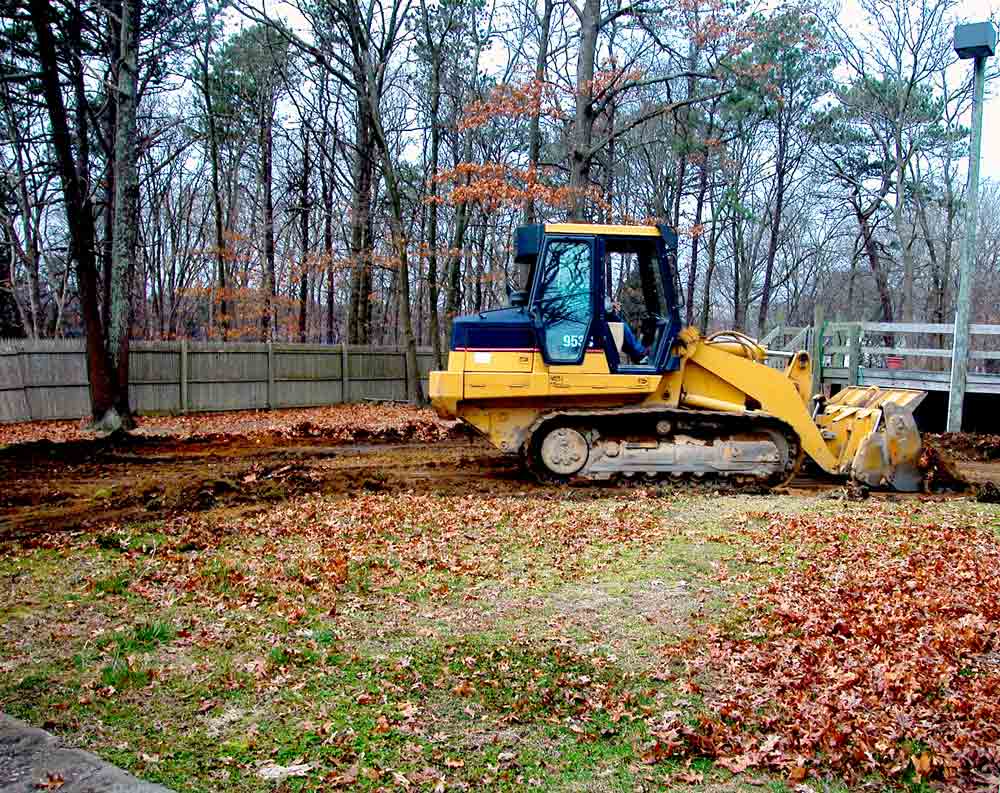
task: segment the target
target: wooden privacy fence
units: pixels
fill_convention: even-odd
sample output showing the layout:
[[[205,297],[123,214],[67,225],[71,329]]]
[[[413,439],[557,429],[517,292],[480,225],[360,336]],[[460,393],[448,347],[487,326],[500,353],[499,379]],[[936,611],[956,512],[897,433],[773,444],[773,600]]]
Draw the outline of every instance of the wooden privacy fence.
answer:
[[[132,408],[143,414],[319,406],[370,399],[401,400],[406,398],[406,359],[402,348],[311,344],[194,342],[182,341],[160,342],[132,341],[130,353],[130,397]],[[0,422],[80,418],[90,412],[84,342],[81,338],[64,340],[0,340]],[[425,395],[428,372],[434,367],[431,348],[418,348],[418,366]]]

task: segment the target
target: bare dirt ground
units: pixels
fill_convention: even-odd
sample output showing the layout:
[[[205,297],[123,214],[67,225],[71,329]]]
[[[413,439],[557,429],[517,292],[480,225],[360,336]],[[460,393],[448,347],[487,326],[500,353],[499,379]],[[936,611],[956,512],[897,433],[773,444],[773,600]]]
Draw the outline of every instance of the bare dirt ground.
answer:
[[[31,534],[86,528],[111,521],[140,520],[226,507],[245,515],[265,505],[308,493],[332,494],[418,490],[452,495],[472,492],[509,493],[542,488],[522,469],[515,458],[504,456],[459,424],[438,419],[432,412],[396,405],[354,405],[329,408],[142,418],[137,431],[125,439],[105,440],[83,430],[77,422],[50,422],[0,426],[0,509],[0,539],[22,539]],[[974,487],[1000,482],[1000,436],[929,435],[926,442],[945,453]],[[791,495],[811,495],[843,489],[843,481],[806,471],[781,491]],[[900,498],[900,494],[875,494],[877,498]]]
[[[113,520],[136,520],[229,506],[238,512],[306,493],[343,493],[431,487],[442,492],[463,492],[516,482],[518,487],[530,486],[512,461],[505,460],[456,424],[439,420],[431,413],[394,406],[360,406],[305,411],[247,412],[161,419],[142,419],[137,433],[115,441],[95,437],[67,421],[0,428],[0,441],[16,441],[0,448],[0,538],[20,537],[32,533],[83,528]]]

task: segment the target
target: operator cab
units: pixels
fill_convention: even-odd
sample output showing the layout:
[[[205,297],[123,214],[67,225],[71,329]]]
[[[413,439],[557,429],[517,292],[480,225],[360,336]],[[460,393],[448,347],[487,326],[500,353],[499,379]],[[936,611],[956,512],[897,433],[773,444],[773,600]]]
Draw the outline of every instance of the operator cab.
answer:
[[[665,226],[617,226],[578,224],[542,224],[517,228],[514,260],[522,267],[522,281],[529,288],[511,295],[512,306],[526,306],[543,359],[550,365],[580,365],[588,354],[605,354],[611,372],[635,374],[674,371],[680,363],[672,353],[672,343],[681,329],[680,306],[682,302],[676,267],[677,234]]]

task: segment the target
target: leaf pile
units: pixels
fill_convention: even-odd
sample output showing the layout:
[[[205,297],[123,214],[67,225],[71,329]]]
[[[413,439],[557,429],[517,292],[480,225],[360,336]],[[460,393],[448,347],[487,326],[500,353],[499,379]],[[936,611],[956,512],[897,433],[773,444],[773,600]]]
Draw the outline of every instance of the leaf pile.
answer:
[[[795,548],[791,571],[770,580],[740,602],[745,619],[707,635],[688,671],[707,678],[709,713],[696,728],[668,724],[660,740],[674,752],[694,750],[717,758],[734,771],[752,767],[779,769],[800,780],[811,769],[834,770],[849,779],[871,773],[902,782],[936,778],[952,789],[970,789],[1000,768],[1000,546],[989,527],[924,524],[901,512],[850,517],[773,517],[765,528],[745,528],[753,547],[747,562],[771,564]]]
[[[317,408],[192,414],[181,416],[137,417],[137,434],[143,436],[172,437],[202,441],[238,437],[256,440],[310,438],[336,443],[375,441],[404,441],[433,442],[452,437],[458,432],[456,423],[439,419],[431,409],[419,409],[408,405],[359,403]],[[62,442],[93,438],[95,433],[87,431],[85,421],[48,421],[0,425],[0,445],[31,442],[45,439]]]

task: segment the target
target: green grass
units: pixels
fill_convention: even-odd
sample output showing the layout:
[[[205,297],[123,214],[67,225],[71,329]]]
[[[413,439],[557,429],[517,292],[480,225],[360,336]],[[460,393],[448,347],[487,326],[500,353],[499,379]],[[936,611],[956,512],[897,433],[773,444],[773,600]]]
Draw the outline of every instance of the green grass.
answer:
[[[127,571],[122,571],[117,573],[99,578],[94,581],[94,588],[98,593],[113,595],[124,595],[127,591],[132,578],[131,574]]]

